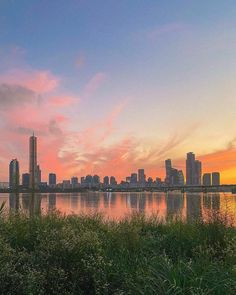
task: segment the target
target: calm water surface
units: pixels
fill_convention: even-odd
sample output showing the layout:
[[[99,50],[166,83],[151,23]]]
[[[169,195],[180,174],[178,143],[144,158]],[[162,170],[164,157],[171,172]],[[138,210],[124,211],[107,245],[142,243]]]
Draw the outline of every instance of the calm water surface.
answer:
[[[179,193],[175,192],[167,193],[151,193],[147,192],[141,193],[113,193],[90,192],[86,193],[56,193],[38,194],[33,198],[28,194],[20,194],[18,198],[13,194],[0,194],[0,204],[5,203],[5,212],[20,210],[24,212],[40,212],[44,214],[51,211],[56,210],[64,214],[85,214],[102,213],[106,217],[112,219],[121,219],[135,212],[143,213],[148,216],[155,214],[161,219],[165,219],[169,216],[179,216],[185,219],[201,218],[206,219],[210,212],[216,211],[226,215],[231,215],[236,225],[236,195],[229,193]]]

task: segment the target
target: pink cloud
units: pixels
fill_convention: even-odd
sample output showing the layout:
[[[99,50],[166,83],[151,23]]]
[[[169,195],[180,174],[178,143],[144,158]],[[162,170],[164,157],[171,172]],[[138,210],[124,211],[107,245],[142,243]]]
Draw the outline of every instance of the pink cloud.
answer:
[[[55,76],[48,71],[30,70],[23,70],[16,69],[12,70],[7,72],[7,73],[0,75],[0,83],[13,84],[28,88],[36,93],[41,94],[53,91],[59,84],[59,78]]]
[[[79,101],[79,99],[75,97],[66,95],[64,96],[54,96],[50,98],[49,99],[49,104],[60,107],[61,106],[66,106],[71,105]]]
[[[90,81],[86,84],[84,89],[83,94],[84,97],[88,97],[92,95],[102,84],[105,81],[107,77],[106,73],[100,72],[98,73],[90,79]]]

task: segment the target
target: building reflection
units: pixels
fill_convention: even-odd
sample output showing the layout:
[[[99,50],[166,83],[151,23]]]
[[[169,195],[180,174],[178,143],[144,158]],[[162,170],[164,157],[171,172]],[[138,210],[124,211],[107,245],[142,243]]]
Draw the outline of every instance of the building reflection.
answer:
[[[220,193],[212,193],[208,194],[204,194],[203,197],[203,207],[206,209],[217,211],[220,210]]]
[[[127,207],[132,209],[138,212],[143,213],[145,211],[146,205],[146,194],[144,193],[131,193],[126,196],[126,205]]]
[[[9,198],[9,206],[10,212],[18,212],[19,210],[19,194],[15,193],[10,193]]]
[[[48,210],[51,211],[55,210],[56,208],[56,194],[54,193],[50,193],[48,196]]]
[[[28,211],[30,216],[36,215],[40,215],[41,213],[41,202],[42,198],[41,194],[36,193],[32,193],[30,194],[22,194],[22,208],[24,211]]]
[[[186,193],[186,211],[187,220],[196,220],[201,218],[202,217],[201,200],[201,194],[193,193],[195,194],[190,193]]]
[[[184,206],[184,198],[183,194],[167,194],[166,197],[166,203],[167,213],[167,217],[171,217],[179,215],[182,213],[182,210]]]
[[[99,208],[100,204],[100,194],[94,193],[88,193],[84,194],[81,194],[81,207],[84,208],[92,208],[96,209]]]

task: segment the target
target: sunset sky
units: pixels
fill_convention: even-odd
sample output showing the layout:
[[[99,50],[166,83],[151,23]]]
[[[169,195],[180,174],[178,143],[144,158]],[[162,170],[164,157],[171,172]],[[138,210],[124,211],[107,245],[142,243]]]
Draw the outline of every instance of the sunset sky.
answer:
[[[203,172],[220,171],[222,183],[236,183],[236,0],[230,0],[69,0],[0,0],[0,181],[8,181],[8,166],[11,158],[19,159],[21,173],[28,171],[28,138],[34,131],[38,139],[38,161],[42,170],[43,180],[47,181],[48,172],[56,172],[59,181],[74,176],[80,177],[87,174],[114,175],[120,180],[139,168],[145,168],[147,176],[164,177],[164,159],[171,158],[174,166],[185,171],[186,152],[193,151],[199,160],[203,160]]]

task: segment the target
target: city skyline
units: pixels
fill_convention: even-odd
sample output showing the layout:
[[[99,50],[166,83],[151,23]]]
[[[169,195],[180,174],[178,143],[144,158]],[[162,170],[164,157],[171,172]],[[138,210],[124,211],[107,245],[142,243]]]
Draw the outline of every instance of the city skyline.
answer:
[[[148,176],[165,178],[165,159],[172,159],[174,169],[185,171],[185,156],[188,151],[194,151],[198,160],[203,163],[202,174],[218,171],[221,173],[221,182],[227,184],[236,183],[236,132],[235,128],[236,90],[234,81],[235,77],[236,3],[225,1],[172,1],[168,3],[164,1],[129,1],[83,1],[71,0],[69,4],[65,1],[3,1],[0,4],[0,124],[1,135],[0,156],[0,181],[8,181],[9,160],[16,158],[20,161],[21,172],[28,172],[28,147],[27,140],[34,130],[36,136],[41,137],[38,146],[38,171],[42,170],[42,179],[46,179],[50,172],[56,172],[58,181],[88,174],[107,175],[115,175],[119,181],[142,166]]]
[[[139,168],[136,172],[132,171],[124,178],[118,181],[114,175],[105,175],[102,180],[100,175],[94,174],[96,175],[88,174],[85,176],[80,175],[80,182],[78,176],[72,176],[68,179],[64,178],[58,183],[56,173],[50,172],[47,176],[47,180],[42,179],[40,164],[37,159],[38,150],[37,145],[38,140],[33,131],[33,135],[29,137],[29,171],[22,173],[22,178],[20,182],[20,172],[18,159],[11,159],[9,166],[9,189],[16,189],[21,184],[24,189],[39,189],[49,187],[53,189],[61,185],[63,189],[71,189],[82,187],[95,187],[99,188],[102,183],[104,188],[110,186],[114,188],[118,185],[122,185],[125,187],[128,183],[130,188],[141,187],[159,187],[164,185],[168,187],[175,186],[183,187],[184,186],[217,186],[221,184],[220,178],[220,173],[217,171],[202,174],[202,162],[198,160],[193,152],[188,152],[186,155],[186,160],[185,173],[181,170],[177,169],[172,166],[172,160],[170,159],[165,160],[165,178],[161,179],[156,173],[155,178],[145,174],[145,168]]]

